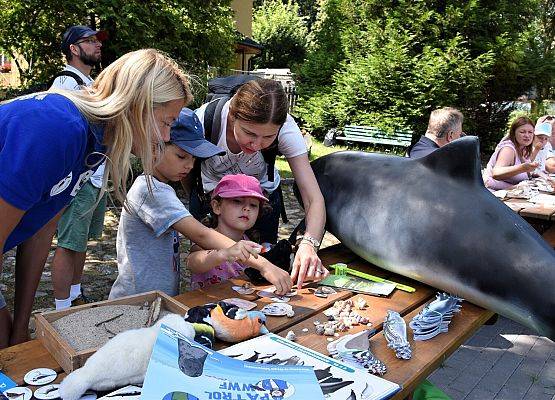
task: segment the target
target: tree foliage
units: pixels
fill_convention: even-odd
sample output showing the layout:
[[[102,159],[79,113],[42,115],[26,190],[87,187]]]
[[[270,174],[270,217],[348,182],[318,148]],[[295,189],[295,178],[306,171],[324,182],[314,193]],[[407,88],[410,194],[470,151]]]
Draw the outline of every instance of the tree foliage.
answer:
[[[294,68],[303,61],[306,55],[307,47],[307,38],[308,32],[303,18],[299,16],[299,6],[291,0],[285,3],[280,0],[265,0],[259,8],[255,9],[253,17],[253,39],[263,45],[264,49],[262,55],[256,61],[256,66],[266,68],[283,68],[285,67]]]
[[[513,100],[531,88],[538,77],[537,71],[532,68],[527,52],[538,2],[534,0],[520,0],[491,2],[482,0],[450,1],[425,0],[416,2],[409,0],[319,0],[321,5],[312,36],[314,41],[305,63],[301,69],[301,99],[299,111],[305,123],[321,136],[328,128],[352,124],[365,124],[379,126],[386,129],[411,128],[419,133],[424,132],[430,110],[442,106],[454,106],[462,109],[466,117],[465,129],[481,136],[486,146],[496,140],[495,136],[504,125],[509,111],[505,102]],[[318,24],[327,24],[334,27],[318,30]]]
[[[88,0],[80,2],[64,0],[51,1],[27,0],[0,0],[0,49],[11,56],[17,63],[23,85],[46,81],[64,64],[60,46],[63,33],[69,25],[83,24],[107,31],[110,37],[103,45],[103,66],[107,65],[121,55],[132,50],[152,47],[166,52],[192,72],[205,70],[207,66],[226,67],[232,61],[234,40],[233,13],[230,7],[231,0],[155,0],[147,2],[139,0]]]

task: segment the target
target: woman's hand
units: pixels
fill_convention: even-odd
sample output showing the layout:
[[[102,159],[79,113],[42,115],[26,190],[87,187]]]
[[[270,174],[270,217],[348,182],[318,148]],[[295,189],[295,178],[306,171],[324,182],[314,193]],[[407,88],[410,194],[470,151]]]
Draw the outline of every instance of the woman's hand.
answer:
[[[221,253],[225,260],[229,262],[239,262],[244,263],[249,259],[251,255],[256,259],[261,250],[261,246],[251,241],[244,240],[240,240],[235,244],[228,248],[220,250]]]
[[[539,163],[537,162],[526,162],[521,164],[524,171],[525,172],[530,173],[534,171],[539,165]]]
[[[291,290],[293,283],[291,278],[287,272],[280,268],[269,262],[266,262],[264,267],[260,268],[259,270],[262,276],[268,281],[276,287],[275,293],[279,295],[283,295]]]
[[[294,282],[296,279],[298,289],[302,288],[304,281],[319,281],[329,275],[329,271],[321,265],[322,263],[316,252],[316,250],[312,244],[305,242],[301,242],[296,253],[291,274],[291,278]]]

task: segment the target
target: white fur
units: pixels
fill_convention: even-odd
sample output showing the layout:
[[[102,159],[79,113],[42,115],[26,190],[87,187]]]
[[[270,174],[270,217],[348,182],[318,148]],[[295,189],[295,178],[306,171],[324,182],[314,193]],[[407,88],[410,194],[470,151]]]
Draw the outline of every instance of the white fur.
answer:
[[[62,381],[59,390],[60,395],[63,400],[78,400],[87,389],[100,390],[109,390],[131,384],[141,384],[144,380],[151,353],[161,324],[166,325],[192,340],[195,335],[193,326],[177,314],[171,314],[164,317],[153,326],[148,328],[133,329],[120,333],[110,340],[88,359],[83,367],[72,372]]]

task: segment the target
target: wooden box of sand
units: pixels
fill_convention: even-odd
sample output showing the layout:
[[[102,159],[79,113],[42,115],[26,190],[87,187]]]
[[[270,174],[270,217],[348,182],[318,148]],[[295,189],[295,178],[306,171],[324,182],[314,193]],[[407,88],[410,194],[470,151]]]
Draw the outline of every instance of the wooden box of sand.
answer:
[[[110,300],[87,304],[60,311],[52,311],[36,315],[36,333],[37,337],[65,371],[69,373],[81,367],[90,356],[116,334],[126,330],[151,326],[160,318],[169,313],[185,314],[189,308],[158,290],[146,293]]]

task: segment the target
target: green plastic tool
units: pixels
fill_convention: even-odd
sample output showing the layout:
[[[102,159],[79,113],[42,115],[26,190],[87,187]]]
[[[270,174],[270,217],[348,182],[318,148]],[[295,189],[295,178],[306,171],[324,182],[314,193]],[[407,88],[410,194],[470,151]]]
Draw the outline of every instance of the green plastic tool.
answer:
[[[341,263],[337,263],[329,266],[330,268],[334,268],[335,275],[345,275],[347,274],[355,276],[375,282],[393,283],[397,289],[412,293],[416,291],[416,289],[407,285],[402,284],[372,275],[348,268],[347,264]]]

